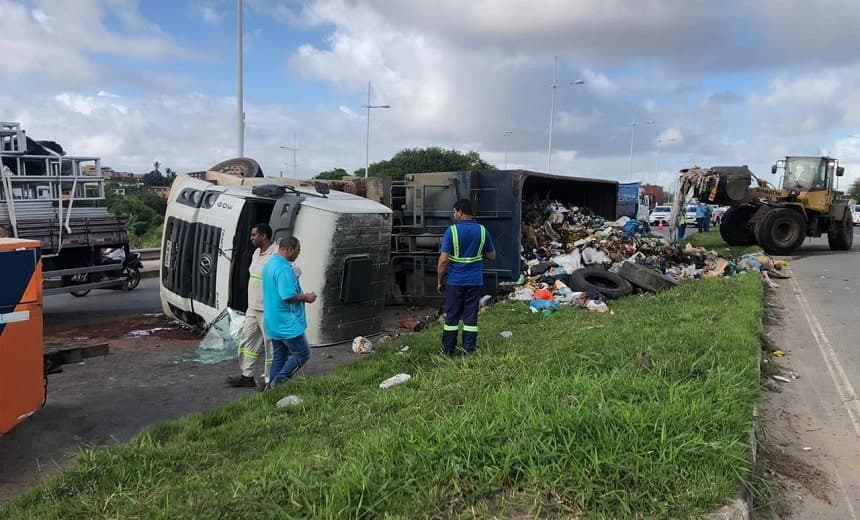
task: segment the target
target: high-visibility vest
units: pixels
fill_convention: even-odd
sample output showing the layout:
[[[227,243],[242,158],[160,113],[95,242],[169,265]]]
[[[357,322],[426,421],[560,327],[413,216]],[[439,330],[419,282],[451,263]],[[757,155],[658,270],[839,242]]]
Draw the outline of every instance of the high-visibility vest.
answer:
[[[449,255],[449,260],[453,262],[462,263],[473,263],[481,261],[483,258],[483,252],[486,236],[486,230],[484,226],[479,224],[480,230],[480,241],[476,256],[472,257],[460,257],[460,248],[458,232],[456,224],[450,227],[452,237],[453,251],[453,255]]]

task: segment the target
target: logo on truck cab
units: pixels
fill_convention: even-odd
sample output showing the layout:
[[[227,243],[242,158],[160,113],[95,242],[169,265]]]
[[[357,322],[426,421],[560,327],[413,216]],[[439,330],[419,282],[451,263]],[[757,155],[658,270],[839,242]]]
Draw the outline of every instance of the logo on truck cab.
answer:
[[[219,201],[214,204],[218,207],[228,210],[232,210],[233,206],[233,205],[227,202],[223,201]]]

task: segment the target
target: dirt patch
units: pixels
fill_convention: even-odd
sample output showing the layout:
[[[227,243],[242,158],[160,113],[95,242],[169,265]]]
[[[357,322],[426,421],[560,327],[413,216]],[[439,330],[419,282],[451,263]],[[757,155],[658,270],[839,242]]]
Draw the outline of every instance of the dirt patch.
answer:
[[[92,325],[85,328],[71,328],[54,332],[45,337],[46,348],[68,346],[72,344],[86,344],[121,339],[154,339],[200,341],[199,335],[180,323],[169,319],[161,313],[153,313]]]

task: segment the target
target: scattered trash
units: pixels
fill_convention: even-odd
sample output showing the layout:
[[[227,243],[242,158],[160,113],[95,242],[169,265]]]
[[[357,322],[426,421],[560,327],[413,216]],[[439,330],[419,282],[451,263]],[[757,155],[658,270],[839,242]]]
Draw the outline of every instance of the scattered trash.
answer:
[[[479,306],[483,307],[488,305],[493,297],[490,295],[485,295],[480,298],[479,302]]]
[[[412,319],[402,320],[399,324],[401,326],[399,327],[411,330],[417,332],[423,329],[425,325],[421,320]]]
[[[598,302],[594,300],[589,300],[585,308],[590,311],[604,313],[609,311],[609,309],[605,302]]]
[[[362,354],[373,353],[373,343],[368,339],[362,336],[357,336],[353,341],[352,345],[352,349],[354,353]]]
[[[502,331],[500,334],[503,338],[508,339],[512,337],[513,336],[513,332],[511,331]]]
[[[171,330],[167,327],[156,327],[151,329],[135,330],[131,331],[126,335],[133,337],[144,337],[149,336],[156,332],[164,330]]]
[[[295,395],[289,395],[279,400],[276,404],[276,407],[281,408],[293,406],[300,405],[303,401],[299,396]]]
[[[772,378],[773,379],[780,382],[786,383],[790,383],[792,380],[784,376],[778,375],[773,375]]]
[[[550,309],[555,309],[559,308],[560,304],[554,301],[550,300],[546,300],[534,299],[530,304],[530,308],[533,313],[537,313],[537,312]]]
[[[404,345],[398,350],[398,354],[404,354],[410,350],[410,346],[408,345]]]
[[[774,350],[770,353],[775,357],[782,357],[786,354],[782,351],[777,349],[778,350]]]
[[[383,381],[378,387],[382,389],[386,389],[398,385],[402,384],[411,379],[411,375],[404,373],[400,373]]]
[[[806,446],[802,448],[802,450],[808,452],[808,451],[812,451],[813,448],[809,446]]]

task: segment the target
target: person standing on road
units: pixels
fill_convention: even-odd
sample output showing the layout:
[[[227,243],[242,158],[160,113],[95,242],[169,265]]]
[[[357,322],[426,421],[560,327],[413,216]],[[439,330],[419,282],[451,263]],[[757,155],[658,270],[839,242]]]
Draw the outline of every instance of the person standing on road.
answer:
[[[685,236],[687,224],[687,219],[686,212],[682,206],[678,222],[677,233],[677,241],[680,242]]]
[[[709,233],[711,225],[713,209],[711,205],[705,203],[704,208],[704,221],[703,219],[704,227],[704,231]]]
[[[696,206],[695,212],[697,227],[698,232],[701,233],[705,231],[705,211],[703,202],[699,201]]]
[[[269,388],[276,386],[291,378],[310,359],[310,347],[305,335],[306,324],[305,304],[314,303],[318,297],[312,292],[303,292],[293,263],[300,254],[301,248],[299,240],[293,236],[279,240],[278,253],[265,267],[263,273],[264,322],[265,329],[272,341],[273,355]]]
[[[263,378],[267,383],[272,355],[271,344],[265,333],[263,323],[264,310],[263,306],[262,281],[263,267],[276,255],[277,247],[272,241],[272,229],[267,223],[261,223],[254,226],[251,231],[250,240],[255,249],[249,269],[248,293],[248,304],[238,352],[239,365],[241,372],[238,376],[231,376],[227,378],[227,385],[235,387],[256,387],[257,383],[254,377],[254,367],[262,349],[265,353],[263,372]]]
[[[483,285],[483,259],[495,260],[496,254],[492,239],[486,228],[474,220],[472,205],[469,199],[461,199],[454,204],[453,213],[455,223],[446,230],[443,237],[437,268],[437,288],[440,293],[445,294],[445,321],[442,337],[442,355],[452,356],[457,345],[459,332],[459,321],[463,321],[462,349],[467,353],[473,353],[477,346],[479,301]]]

